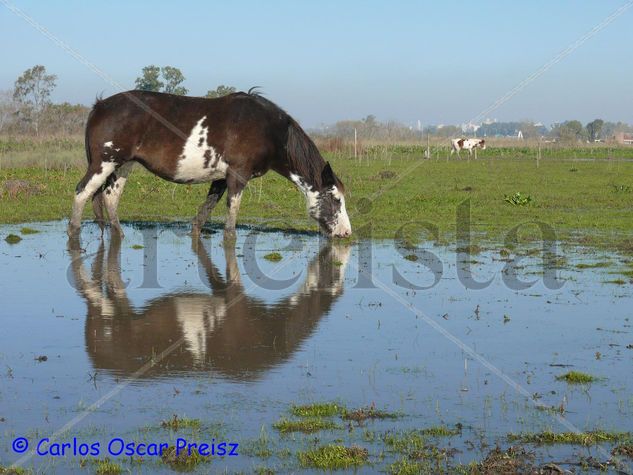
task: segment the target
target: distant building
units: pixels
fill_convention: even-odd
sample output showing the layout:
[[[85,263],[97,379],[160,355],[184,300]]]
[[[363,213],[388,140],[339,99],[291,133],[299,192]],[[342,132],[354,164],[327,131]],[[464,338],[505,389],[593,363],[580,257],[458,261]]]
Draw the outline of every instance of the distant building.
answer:
[[[633,133],[619,132],[615,134],[614,139],[615,139],[617,143],[624,145],[633,145]]]

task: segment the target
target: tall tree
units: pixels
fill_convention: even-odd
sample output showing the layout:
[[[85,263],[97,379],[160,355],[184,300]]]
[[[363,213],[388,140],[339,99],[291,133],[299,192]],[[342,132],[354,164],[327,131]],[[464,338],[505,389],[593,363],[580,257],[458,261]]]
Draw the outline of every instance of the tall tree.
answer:
[[[14,87],[13,98],[19,105],[19,110],[20,114],[32,123],[34,127],[36,135],[39,135],[40,118],[43,112],[50,103],[50,95],[56,84],[57,75],[47,74],[45,66],[37,65],[32,68],[25,71],[15,82]]]
[[[232,86],[219,85],[215,90],[209,90],[205,96],[205,97],[210,98],[216,98],[225,96],[236,92],[236,88]]]
[[[165,79],[164,92],[179,95],[186,95],[188,91],[185,87],[179,85],[186,79],[182,73],[178,68],[170,66],[166,66],[161,69],[163,79]]]
[[[142,75],[136,79],[135,84],[135,88],[138,90],[160,92],[164,85],[164,84],[160,79],[160,73],[161,71],[159,67],[154,65],[150,65],[142,68]]]
[[[551,134],[563,141],[572,142],[582,140],[586,137],[586,130],[579,121],[575,120],[572,120],[561,123],[563,124],[556,124],[552,129]]]
[[[601,119],[595,119],[594,121],[590,122],[586,125],[587,133],[590,141],[593,142],[596,140],[601,138],[601,135],[604,124],[604,121]]]

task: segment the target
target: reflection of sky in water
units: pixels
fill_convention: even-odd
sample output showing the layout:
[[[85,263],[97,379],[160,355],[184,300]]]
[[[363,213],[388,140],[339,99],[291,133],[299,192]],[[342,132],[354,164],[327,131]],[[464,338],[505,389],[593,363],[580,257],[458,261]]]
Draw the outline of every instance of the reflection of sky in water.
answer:
[[[291,403],[339,400],[351,407],[373,404],[409,415],[397,421],[399,427],[423,427],[442,422],[450,425],[459,422],[473,431],[483,431],[491,443],[509,431],[563,430],[554,419],[539,410],[426,323],[424,319],[378,288],[358,288],[358,272],[372,268],[375,279],[389,286],[400,297],[469,346],[544,403],[556,406],[566,402],[568,419],[581,429],[597,428],[631,430],[632,395],[630,374],[633,355],[631,329],[632,311],[630,285],[603,284],[620,276],[608,274],[622,267],[621,257],[567,251],[568,267],[558,271],[566,284],[559,290],[549,290],[540,282],[521,292],[508,289],[500,279],[505,263],[488,252],[472,258],[473,277],[481,282],[495,277],[484,290],[466,290],[457,277],[455,253],[444,248],[427,247],[443,264],[442,280],[429,290],[410,290],[394,284],[394,264],[401,276],[418,286],[432,285],[434,277],[421,262],[406,262],[391,242],[374,242],[370,261],[357,247],[320,247],[317,237],[260,233],[252,251],[241,233],[233,256],[226,256],[218,234],[203,240],[204,250],[197,255],[185,230],[163,230],[156,240],[130,228],[121,247],[119,273],[117,253],[107,240],[100,255],[97,230],[86,225],[83,243],[87,257],[71,267],[61,223],[37,225],[44,232],[26,237],[16,246],[0,243],[0,383],[0,429],[4,434],[41,432],[48,435],[180,338],[185,343],[77,426],[73,433],[130,434],[175,414],[225,423],[227,435],[252,438],[281,415]],[[587,388],[573,388],[554,378],[571,368],[605,378]],[[265,289],[249,258],[255,254],[259,272],[279,280],[296,278],[296,282],[280,290]],[[155,243],[159,288],[141,288],[145,273],[152,269]],[[520,271],[521,280],[539,279],[539,259],[533,258]],[[574,270],[574,263],[609,259],[615,265],[604,269]],[[83,291],[78,293],[67,281],[73,274],[83,276]],[[482,454],[463,447],[458,460],[467,461]],[[263,255],[278,250],[284,258],[278,263],[266,261]],[[14,456],[0,448],[0,462],[12,461]],[[100,259],[107,265],[93,276],[94,263]],[[395,427],[385,422],[370,426],[377,431]],[[231,461],[230,469],[249,466],[247,462]],[[4,226],[2,235],[19,230],[19,226]],[[47,363],[34,362],[37,355],[48,355]],[[133,244],[146,244],[145,250],[132,249]],[[96,388],[89,375],[97,372]]]

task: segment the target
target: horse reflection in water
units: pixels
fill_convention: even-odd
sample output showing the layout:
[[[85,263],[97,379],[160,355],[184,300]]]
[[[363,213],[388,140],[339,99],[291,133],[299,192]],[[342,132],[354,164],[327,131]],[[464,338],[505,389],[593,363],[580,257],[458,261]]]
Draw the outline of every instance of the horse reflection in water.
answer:
[[[78,250],[70,249],[73,273],[78,291],[87,302],[88,310],[85,333],[87,350],[95,368],[109,371],[121,375],[132,375],[145,365],[147,370],[140,377],[162,377],[185,372],[215,371],[227,377],[246,380],[256,379],[269,369],[286,361],[315,330],[321,317],[329,312],[342,293],[345,269],[350,250],[348,246],[327,244],[308,265],[305,280],[296,293],[270,305],[245,293],[233,246],[225,246],[226,272],[224,278],[213,263],[200,240],[192,240],[192,247],[211,287],[211,293],[192,292],[170,293],[152,300],[140,309],[131,304],[121,277],[120,261],[121,239],[113,235],[106,258],[103,240],[94,260],[91,276],[87,271]]]

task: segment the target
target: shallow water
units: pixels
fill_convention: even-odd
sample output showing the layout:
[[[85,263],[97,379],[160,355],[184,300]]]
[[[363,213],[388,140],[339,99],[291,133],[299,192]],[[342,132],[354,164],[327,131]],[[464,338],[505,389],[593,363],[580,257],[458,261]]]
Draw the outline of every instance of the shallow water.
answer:
[[[462,435],[438,441],[439,446],[457,448],[452,464],[481,460],[493,445],[508,446],[507,433],[577,428],[633,431],[632,333],[633,299],[630,284],[610,284],[628,264],[622,256],[583,249],[557,251],[567,259],[563,268],[543,269],[538,254],[518,262],[514,282],[535,282],[521,291],[508,279],[509,265],[495,250],[468,257],[452,249],[425,244],[417,262],[403,258],[411,253],[388,241],[330,245],[317,236],[240,229],[235,246],[223,247],[219,231],[192,243],[187,227],[158,225],[127,226],[125,240],[101,239],[97,227],[84,223],[80,248],[67,245],[63,222],[29,224],[40,231],[11,246],[3,238],[10,233],[20,234],[19,224],[0,228],[0,465],[16,462],[47,472],[82,472],[81,456],[17,455],[10,446],[16,437],[25,436],[33,447],[40,438],[54,436],[59,441],[101,442],[100,458],[105,458],[107,442],[116,436],[134,442],[172,442],[181,436],[192,442],[230,441],[240,443],[239,456],[216,459],[197,468],[198,472],[250,472],[263,465],[284,473],[298,471],[297,451],[334,441],[367,446],[372,464],[361,472],[382,471],[397,458],[379,440],[386,431],[419,429],[440,424],[463,426]],[[399,418],[342,425],[344,429],[280,437],[272,426],[294,404],[337,401],[352,409],[372,405],[401,414]],[[609,449],[558,446],[538,449],[539,457],[559,463],[590,455],[606,461]],[[134,472],[172,472],[158,457],[145,457],[142,463],[129,464],[129,457],[111,457]],[[590,385],[574,386],[555,379],[572,368],[601,378]],[[160,425],[173,416],[201,419],[200,428],[174,432]],[[268,458],[256,457],[247,449],[264,438],[274,454]],[[564,420],[535,407],[535,403],[565,408]],[[575,264],[609,261],[609,268],[577,269]],[[467,268],[482,288],[464,284]],[[273,251],[282,254],[278,263],[263,257]]]

